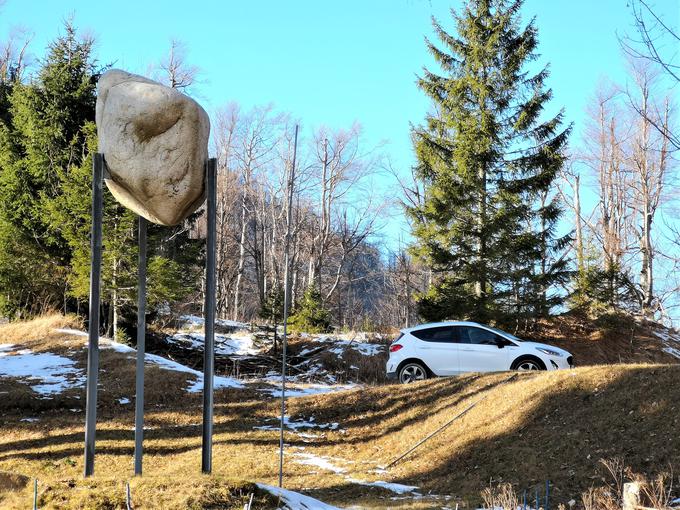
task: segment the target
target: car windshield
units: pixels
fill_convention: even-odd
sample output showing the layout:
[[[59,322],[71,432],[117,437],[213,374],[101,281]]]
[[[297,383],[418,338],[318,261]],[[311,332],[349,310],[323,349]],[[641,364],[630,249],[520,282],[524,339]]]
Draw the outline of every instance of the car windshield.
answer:
[[[520,338],[519,338],[514,335],[494,327],[486,326],[493,331],[511,339],[519,342],[523,342],[526,341]]]

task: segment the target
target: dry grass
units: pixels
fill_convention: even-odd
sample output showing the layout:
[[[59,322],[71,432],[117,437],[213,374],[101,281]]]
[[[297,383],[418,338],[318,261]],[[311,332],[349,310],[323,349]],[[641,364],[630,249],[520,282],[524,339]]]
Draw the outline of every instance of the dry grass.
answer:
[[[0,343],[23,344],[24,342],[36,340],[43,340],[47,337],[55,336],[55,329],[64,328],[82,329],[83,326],[82,319],[74,315],[68,315],[50,314],[29,321],[21,322],[11,322],[0,325]]]
[[[533,331],[519,334],[522,338],[556,345],[573,353],[578,366],[620,363],[678,363],[677,359],[661,350],[661,341],[653,332],[659,328],[657,324],[636,321],[633,317],[623,314],[612,316],[604,316],[597,320],[593,320],[569,314],[538,321]]]
[[[289,400],[289,414],[295,419],[314,417],[316,423],[339,422],[339,430],[311,429],[307,438],[287,431],[286,487],[341,506],[361,504],[364,508],[442,508],[444,501],[433,498],[414,501],[391,500],[394,494],[381,488],[357,485],[347,478],[370,481],[379,479],[419,486],[423,494],[453,495],[465,508],[481,503],[479,493],[490,482],[511,484],[517,491],[552,481],[554,503],[565,502],[604,482],[595,475],[600,459],[622,457],[634,472],[646,474],[651,479],[680,462],[680,439],[677,434],[680,404],[680,366],[656,365],[587,366],[576,370],[524,375],[504,385],[507,374],[472,374],[457,378],[437,379],[406,386],[389,385]],[[0,391],[7,391],[0,400],[0,470],[17,478],[0,477],[0,507],[26,508],[31,488],[21,484],[36,478],[41,481],[40,508],[119,508],[125,481],[131,480],[132,493],[141,499],[135,508],[191,508],[191,504],[213,508],[243,508],[242,497],[252,487],[242,480],[276,484],[278,461],[278,431],[253,429],[257,426],[277,423],[278,402],[253,391],[225,390],[216,393],[214,476],[200,476],[200,449],[201,397],[184,391],[191,376],[147,367],[147,401],[144,478],[133,478],[133,404],[121,405],[117,399],[134,397],[134,361],[127,355],[103,349],[95,479],[82,482],[83,412],[85,392],[76,389],[52,400],[37,399],[21,381],[0,380]],[[54,334],[46,330],[46,336],[32,334],[32,340],[23,342],[17,337],[11,342],[66,353],[83,364],[85,338]],[[487,398],[465,416],[387,472],[374,472],[485,394]],[[342,474],[299,463],[301,453],[318,455],[347,470]],[[21,422],[27,416],[38,418],[38,422]],[[271,503],[262,498],[260,509]],[[35,331],[29,324],[23,331]]]

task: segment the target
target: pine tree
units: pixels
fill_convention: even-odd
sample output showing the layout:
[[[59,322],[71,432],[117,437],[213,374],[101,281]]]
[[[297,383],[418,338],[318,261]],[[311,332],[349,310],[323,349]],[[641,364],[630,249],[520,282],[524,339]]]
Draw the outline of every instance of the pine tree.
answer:
[[[299,303],[297,308],[289,320],[289,324],[292,330],[296,331],[312,333],[325,333],[330,331],[330,313],[325,307],[320,293],[316,285],[308,287]]]
[[[89,289],[92,169],[92,158],[97,149],[97,135],[95,123],[96,84],[99,74],[91,54],[93,41],[79,37],[75,28],[67,21],[64,34],[53,42],[34,79],[27,83],[5,81],[0,89],[0,229],[0,310],[10,316],[23,316],[38,313],[48,308],[85,312]],[[103,211],[102,306],[105,312],[104,323],[115,333],[120,319],[126,315],[133,317],[136,301],[137,265],[137,216],[122,206],[105,189]],[[188,229],[176,229],[172,236],[174,253],[165,255],[163,243],[155,242],[155,234],[160,228],[151,227],[149,240],[148,293],[149,312],[153,314],[155,308],[184,297],[197,286],[200,264],[202,241],[189,238]]]
[[[276,285],[267,293],[258,315],[263,319],[271,321],[275,326],[283,321],[284,309],[284,301],[285,295],[283,287],[280,285]]]
[[[537,31],[533,20],[522,28],[520,21],[521,0],[469,0],[460,13],[452,11],[457,35],[448,34],[437,20],[433,20],[434,29],[441,43],[441,48],[428,40],[426,45],[443,71],[439,75],[426,69],[417,84],[433,101],[433,112],[427,115],[425,125],[414,128],[412,134],[417,160],[417,174],[424,182],[425,196],[421,206],[407,208],[414,225],[414,254],[433,270],[431,288],[419,299],[419,310],[424,319],[465,318],[502,322],[510,317],[545,313],[560,300],[549,291],[556,281],[565,278],[566,262],[554,255],[568,240],[555,238],[555,226],[561,211],[556,201],[547,199],[553,182],[564,160],[564,149],[570,128],[562,128],[563,112],[544,120],[543,113],[553,94],[546,86],[548,67],[532,73],[526,68],[536,59]]]
[[[0,287],[6,299],[2,303],[7,313],[16,313],[20,307],[32,313],[50,307],[63,309],[67,293],[66,284],[71,258],[71,251],[61,223],[56,222],[52,213],[55,203],[62,194],[62,183],[72,169],[81,165],[87,154],[86,131],[94,119],[96,77],[90,55],[93,41],[79,39],[74,28],[67,22],[65,34],[50,45],[47,58],[42,63],[36,77],[30,83],[15,83],[9,95],[9,108],[1,115],[4,119],[0,135],[0,257]],[[24,252],[33,254],[25,266],[17,269],[12,252]],[[16,276],[25,284],[20,293],[15,292],[16,287],[11,287]]]

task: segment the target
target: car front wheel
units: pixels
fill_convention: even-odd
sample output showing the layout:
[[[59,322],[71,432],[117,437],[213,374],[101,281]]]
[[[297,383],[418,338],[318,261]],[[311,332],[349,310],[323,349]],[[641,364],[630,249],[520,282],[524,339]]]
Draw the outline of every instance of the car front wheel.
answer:
[[[528,357],[526,358],[520,358],[514,362],[511,368],[512,370],[523,371],[531,371],[546,370],[546,368],[541,361],[532,357]]]
[[[399,379],[400,383],[405,384],[411,383],[417,381],[423,380],[428,378],[428,373],[426,368],[422,364],[415,362],[411,362],[406,364],[400,369],[399,374]]]

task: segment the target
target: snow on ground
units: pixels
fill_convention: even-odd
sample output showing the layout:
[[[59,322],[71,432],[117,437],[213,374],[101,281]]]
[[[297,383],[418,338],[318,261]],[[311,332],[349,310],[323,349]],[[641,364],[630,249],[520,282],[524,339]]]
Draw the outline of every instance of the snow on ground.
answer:
[[[349,340],[330,336],[322,336],[312,339],[316,343],[325,343],[334,345],[327,351],[337,354],[340,359],[347,349],[352,349],[365,356],[375,356],[385,351],[387,345],[373,343],[369,343],[366,339],[365,335],[358,335],[354,338]],[[300,357],[313,351],[313,349],[305,349],[299,353]]]
[[[401,494],[412,493],[418,489],[418,487],[395,483],[379,480],[371,482],[343,475],[347,469],[332,464],[331,459],[304,452],[306,453],[294,453],[295,463],[314,466],[330,471],[343,476],[347,482],[359,485],[366,486],[379,487],[393,492],[397,494]]]
[[[655,331],[654,334],[662,340],[663,346],[662,350],[676,358],[680,359],[680,337],[676,334],[671,334],[672,329],[665,331]]]
[[[292,421],[288,416],[284,416],[284,424],[287,428],[292,430],[314,428],[320,429],[335,430],[340,426],[337,422],[331,423],[316,423],[313,416],[306,421],[304,420]],[[267,425],[252,427],[256,430],[279,430],[280,426],[280,419],[272,418],[266,421],[276,421],[276,425]]]
[[[340,467],[336,466],[329,461],[328,459],[311,454],[305,453],[293,453],[296,458],[295,462],[299,464],[306,465],[315,466],[325,470],[331,471],[337,474],[345,473],[347,469]]]
[[[286,397],[301,397],[321,394],[332,393],[354,389],[360,387],[355,384],[336,385],[320,384],[301,384],[293,383],[289,386],[287,381],[287,386],[285,392]],[[282,393],[281,387],[276,388],[262,388],[257,391],[269,393],[268,394],[273,397],[280,398]],[[255,379],[249,381],[257,381]]]
[[[254,346],[252,335],[234,335],[230,336],[219,334],[215,334],[215,353],[219,355],[250,355],[259,354],[261,351]],[[168,342],[180,345],[183,347],[197,350],[203,352],[205,341],[205,335],[202,333],[177,333],[165,338]]]
[[[196,376],[196,380],[186,390],[192,393],[199,392],[203,390],[203,373],[199,371],[185,366],[179,363],[154,354],[145,353],[145,361],[147,365],[154,365],[167,370],[172,370],[191,374]],[[136,354],[136,350],[129,346],[119,343],[107,338],[100,337],[100,348],[110,348],[120,353],[132,354]],[[244,388],[243,384],[234,378],[222,376],[214,376],[214,389],[229,388]],[[80,336],[87,336],[87,332],[69,329],[59,329],[58,332]]]
[[[49,398],[53,395],[58,394],[68,389],[80,387],[85,383],[84,371],[76,367],[74,360],[48,352],[34,352],[28,349],[14,350],[12,344],[0,344],[0,376],[27,379],[31,384],[31,388],[45,398]]]
[[[280,498],[282,503],[284,503],[283,510],[340,510],[338,507],[332,506],[310,497],[293,491],[260,483],[256,483],[258,487]]]
[[[334,384],[335,377],[327,373],[320,365],[310,365],[305,374],[287,377],[286,396],[292,398],[351,390],[361,386],[354,384]],[[229,388],[244,388],[247,384],[252,386],[265,384],[270,387],[261,387],[257,389],[273,398],[281,398],[281,375],[271,372],[262,378],[253,377],[243,381],[230,377],[216,375],[214,379],[214,389]],[[235,335],[216,335],[216,354],[232,355],[254,354],[258,352],[254,345],[252,336],[248,334],[239,334]],[[158,355],[146,353],[145,358],[147,364],[157,366],[164,369],[182,372],[194,375],[197,379],[186,389],[190,392],[201,392],[203,387],[203,373]],[[363,354],[368,355],[385,346],[374,344],[359,344],[351,341],[322,337],[329,342],[340,342],[342,346],[331,349],[357,348]],[[170,341],[181,341],[189,343],[192,348],[202,351],[204,334],[183,332],[170,337]],[[105,349],[109,348],[118,352],[132,355],[136,354],[136,349],[100,336],[100,348]],[[57,329],[61,333],[85,337],[89,336],[87,332],[71,329]],[[332,384],[304,383],[310,376],[322,377]],[[186,315],[187,320],[191,319],[195,323],[202,323],[202,318]],[[0,352],[4,348],[0,344]]]
[[[346,479],[353,483],[365,486],[369,486],[378,487],[391,491],[397,494],[411,493],[419,489],[417,486],[412,486],[395,483],[387,482],[378,480],[373,482],[368,482],[351,478]]]
[[[246,323],[235,321],[223,319],[215,319],[215,325],[223,327],[228,327],[240,329],[249,329],[250,325]],[[184,315],[179,318],[184,324],[193,327],[203,327],[205,322],[203,317],[196,316],[190,315]]]
[[[155,365],[164,369],[187,373],[196,376],[196,380],[187,389],[188,392],[193,393],[199,392],[203,390],[203,373],[174,361],[167,359],[155,354],[145,353],[145,363]],[[244,388],[243,384],[235,378],[215,375],[214,378],[214,389],[231,388]],[[120,353],[136,353],[135,349],[126,345],[119,343],[109,339],[101,339],[100,347],[104,348],[109,347]]]

